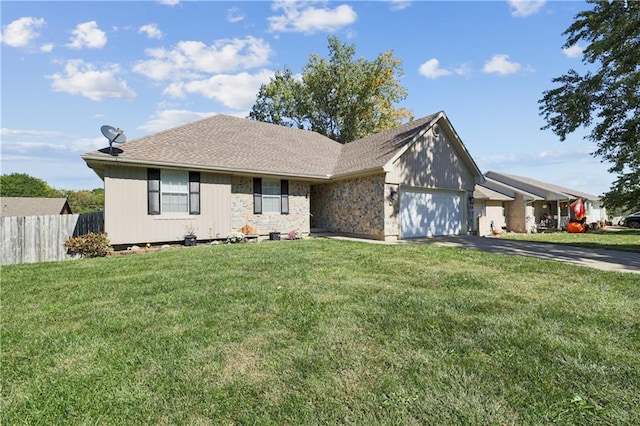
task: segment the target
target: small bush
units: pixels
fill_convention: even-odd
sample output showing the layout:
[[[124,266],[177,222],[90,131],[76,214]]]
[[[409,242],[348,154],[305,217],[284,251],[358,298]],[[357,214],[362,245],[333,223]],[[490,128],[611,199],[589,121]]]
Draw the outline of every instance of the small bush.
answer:
[[[239,232],[231,232],[227,237],[227,243],[236,243],[245,242],[245,237],[243,233]]]
[[[302,235],[300,231],[296,230],[290,230],[287,237],[290,240],[302,239]]]
[[[104,257],[111,250],[106,233],[102,233],[98,234],[94,233],[88,233],[88,234],[67,239],[64,244],[70,254],[78,254],[82,257]]]

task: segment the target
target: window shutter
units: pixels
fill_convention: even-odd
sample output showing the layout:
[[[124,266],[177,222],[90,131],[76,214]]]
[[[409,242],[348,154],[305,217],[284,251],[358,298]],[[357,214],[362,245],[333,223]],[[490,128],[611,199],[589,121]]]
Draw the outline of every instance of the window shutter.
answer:
[[[148,193],[148,215],[160,215],[160,169],[147,169]]]
[[[200,172],[189,172],[189,215],[198,215],[201,213],[200,208]]]
[[[253,181],[254,204],[254,214],[262,214],[262,178],[254,178]]]
[[[289,210],[288,185],[288,180],[281,180],[281,214],[289,214]]]

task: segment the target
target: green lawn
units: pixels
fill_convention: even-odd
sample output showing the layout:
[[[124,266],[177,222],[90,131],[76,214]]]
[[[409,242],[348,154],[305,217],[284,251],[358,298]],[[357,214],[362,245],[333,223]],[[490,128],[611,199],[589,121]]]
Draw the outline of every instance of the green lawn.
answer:
[[[569,245],[579,247],[597,248],[640,253],[640,229],[618,229],[614,230],[596,230],[583,233],[577,233],[557,232],[530,234],[510,233],[501,235],[500,238],[511,239],[523,241],[543,242],[548,243]]]
[[[189,248],[107,258],[2,267],[1,424],[293,424],[413,424],[417,425],[502,424],[640,424],[640,279],[639,275],[599,271],[560,263],[428,245],[383,245],[331,240],[304,240]]]

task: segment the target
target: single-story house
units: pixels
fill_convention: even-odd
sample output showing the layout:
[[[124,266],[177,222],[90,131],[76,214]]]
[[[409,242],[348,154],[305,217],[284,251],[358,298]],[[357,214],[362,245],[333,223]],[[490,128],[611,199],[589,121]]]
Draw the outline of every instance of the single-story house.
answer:
[[[473,227],[472,198],[475,185],[483,181],[483,176],[444,112],[440,112],[343,145],[317,133],[224,115],[217,115],[120,144],[111,151],[107,148],[82,155],[85,162],[104,180],[105,198],[105,229],[113,245],[177,241],[193,229],[199,240],[224,239],[230,232],[250,228],[262,235],[298,231],[307,235],[313,228],[383,240],[469,233]]]
[[[486,180],[476,186],[474,193],[474,215],[476,219],[474,230],[480,235],[488,235],[492,233],[491,222],[494,229],[500,230],[505,229],[513,232],[528,233],[540,231],[543,217],[548,214],[552,217],[555,224],[555,229],[564,229],[570,218],[570,204],[578,198],[583,198],[587,215],[586,223],[600,223],[606,220],[606,210],[601,204],[599,196],[526,177],[490,171],[484,174]]]
[[[70,214],[72,213],[71,209],[66,198],[21,197],[2,197],[0,200],[0,217],[5,217],[20,216],[18,217]]]

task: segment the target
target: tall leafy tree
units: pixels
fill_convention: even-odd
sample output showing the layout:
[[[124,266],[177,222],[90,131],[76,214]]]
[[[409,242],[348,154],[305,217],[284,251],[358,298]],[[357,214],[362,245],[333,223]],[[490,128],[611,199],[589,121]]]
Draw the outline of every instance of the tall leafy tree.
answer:
[[[73,213],[83,213],[104,211],[104,190],[101,188],[97,188],[90,191],[88,190],[62,190],[63,194],[67,199]]]
[[[393,106],[407,97],[406,89],[398,82],[402,74],[401,61],[393,56],[393,52],[389,51],[379,54],[373,62],[363,58],[355,58],[355,46],[341,43],[337,37],[332,36],[328,38],[329,58],[325,59],[317,54],[312,54],[303,69],[301,78],[296,78],[290,69],[286,68],[276,73],[269,83],[261,86],[256,102],[252,108],[249,117],[255,120],[316,131],[337,141],[344,143],[396,126],[402,122],[413,118],[411,111]]]
[[[34,177],[24,173],[13,173],[0,176],[0,195],[4,197],[42,197],[49,198],[62,197],[62,194],[48,185],[44,180]]]
[[[583,75],[572,69],[565,74],[552,80],[558,87],[544,92],[540,102],[540,112],[547,124],[542,129],[550,129],[564,141],[569,134],[582,127],[591,130],[585,138],[597,144],[594,155],[611,164],[609,171],[616,174],[617,178],[612,187],[603,198],[606,207],[640,211],[640,1],[605,1],[587,0],[593,9],[578,13],[573,24],[563,33],[567,38],[564,48],[586,44],[582,61],[589,70]]]

